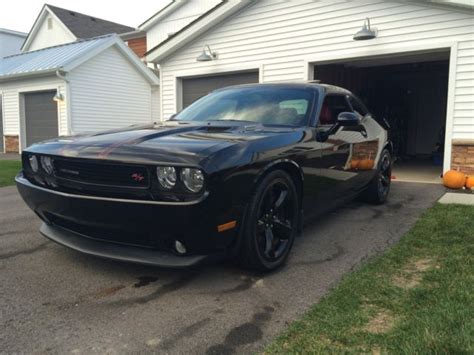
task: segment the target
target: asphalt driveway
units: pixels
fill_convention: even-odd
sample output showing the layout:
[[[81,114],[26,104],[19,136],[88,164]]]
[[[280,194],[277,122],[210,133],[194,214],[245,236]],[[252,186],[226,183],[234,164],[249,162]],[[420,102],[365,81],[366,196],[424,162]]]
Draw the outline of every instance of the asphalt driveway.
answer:
[[[248,273],[228,263],[207,266],[192,270],[172,271],[108,261],[86,256],[64,248],[46,240],[37,233],[40,222],[22,202],[13,187],[0,188],[0,352],[113,353],[152,351],[163,353],[247,353],[259,350],[283,329],[286,324],[299,316],[337,283],[340,278],[370,256],[379,253],[396,241],[411,227],[418,217],[440,197],[444,190],[440,185],[424,184],[394,183],[389,203],[382,206],[371,206],[355,202],[306,226],[303,237],[297,240],[287,266],[278,272],[265,276]]]

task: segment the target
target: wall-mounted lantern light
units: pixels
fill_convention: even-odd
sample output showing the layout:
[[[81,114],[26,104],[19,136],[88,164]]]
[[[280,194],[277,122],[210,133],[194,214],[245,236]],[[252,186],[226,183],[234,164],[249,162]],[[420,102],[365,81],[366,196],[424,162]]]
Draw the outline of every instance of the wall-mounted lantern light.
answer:
[[[61,93],[57,92],[55,96],[53,98],[54,101],[58,102],[62,102],[64,101],[64,97]]]
[[[212,51],[209,45],[205,45],[203,49],[203,51],[196,59],[196,61],[201,62],[211,61],[217,59],[217,53]]]
[[[362,28],[362,29],[357,32],[353,37],[354,40],[369,40],[377,37],[377,29],[372,30],[370,26],[370,20],[371,19],[367,18],[366,19]]]

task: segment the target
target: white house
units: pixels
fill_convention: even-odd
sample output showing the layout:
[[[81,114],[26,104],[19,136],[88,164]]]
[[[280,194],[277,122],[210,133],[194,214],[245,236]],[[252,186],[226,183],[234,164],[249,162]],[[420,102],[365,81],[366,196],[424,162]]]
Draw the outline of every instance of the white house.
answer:
[[[19,53],[22,45],[27,35],[26,33],[0,28],[0,58],[10,55]]]
[[[222,1],[220,0],[175,0],[171,2],[145,21],[138,27],[141,31],[146,32],[146,40],[147,50],[150,50],[179,31],[186,26],[199,19],[202,15],[216,6]]]
[[[0,59],[0,91],[3,109],[4,144],[7,152],[18,151],[33,143],[60,135],[69,135],[106,129],[111,129],[134,124],[147,124],[159,119],[158,113],[152,109],[160,103],[152,104],[152,92],[159,84],[158,78],[117,35],[112,34],[36,50]]]
[[[381,1],[377,0],[341,1],[234,0],[221,2],[177,32],[149,49],[145,59],[160,66],[162,117],[167,118],[211,90],[236,83],[297,81],[316,79],[346,87],[359,94],[378,115],[386,116],[391,122],[398,156],[420,158],[428,156],[438,148],[444,156],[443,169],[458,168],[474,174],[474,16],[472,2],[444,1]],[[361,28],[367,17],[375,34],[373,39],[356,41],[352,38]],[[217,55],[209,61],[196,61],[204,49],[211,59],[208,47]]]

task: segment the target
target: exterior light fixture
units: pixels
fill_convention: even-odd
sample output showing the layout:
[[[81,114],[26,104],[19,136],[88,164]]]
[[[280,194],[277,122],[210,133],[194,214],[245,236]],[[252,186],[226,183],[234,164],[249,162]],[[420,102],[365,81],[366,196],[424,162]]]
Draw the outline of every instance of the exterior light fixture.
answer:
[[[217,53],[212,51],[209,45],[205,45],[203,49],[203,51],[196,59],[196,61],[201,62],[211,61],[217,59]]]
[[[370,26],[370,20],[371,19],[367,18],[366,19],[362,28],[362,29],[357,32],[353,37],[354,40],[368,40],[376,38],[377,34],[377,30],[376,29],[372,30]]]
[[[54,101],[58,102],[62,102],[64,101],[64,97],[61,93],[57,92],[55,96],[53,98]]]

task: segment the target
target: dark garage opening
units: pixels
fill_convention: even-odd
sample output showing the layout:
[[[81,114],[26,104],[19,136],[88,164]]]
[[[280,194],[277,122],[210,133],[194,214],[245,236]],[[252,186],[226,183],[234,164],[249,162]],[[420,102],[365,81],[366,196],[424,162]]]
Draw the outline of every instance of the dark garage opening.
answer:
[[[385,118],[391,125],[390,136],[394,144],[395,161],[393,174],[395,179],[409,181],[440,182],[444,150],[446,113],[449,69],[449,51],[433,53],[385,58],[373,58],[348,62],[316,65],[314,69],[315,79],[349,89],[363,100],[376,118]]]

